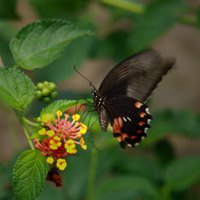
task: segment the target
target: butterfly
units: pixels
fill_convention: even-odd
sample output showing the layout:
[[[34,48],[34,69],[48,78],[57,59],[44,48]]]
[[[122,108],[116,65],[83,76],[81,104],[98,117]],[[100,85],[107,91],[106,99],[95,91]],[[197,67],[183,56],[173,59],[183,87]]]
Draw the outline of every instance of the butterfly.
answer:
[[[164,58],[155,50],[147,50],[131,56],[127,58],[114,67],[105,77],[100,85],[99,89],[96,89],[92,82],[88,80],[92,88],[92,94],[94,107],[99,117],[99,122],[102,130],[106,131],[110,122],[113,130],[113,136],[118,139],[121,147],[124,148],[127,146],[136,147],[147,135],[147,130],[151,127],[150,122],[152,118],[151,114],[149,113],[149,109],[145,103],[163,77],[173,66],[175,62],[174,59]]]

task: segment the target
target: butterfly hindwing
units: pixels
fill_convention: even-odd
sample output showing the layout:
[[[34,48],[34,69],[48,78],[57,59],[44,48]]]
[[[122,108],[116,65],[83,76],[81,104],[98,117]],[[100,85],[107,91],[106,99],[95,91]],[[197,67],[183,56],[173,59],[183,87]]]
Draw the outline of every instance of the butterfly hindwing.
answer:
[[[113,128],[113,136],[117,138],[123,148],[127,145],[134,147],[138,145],[138,144],[142,139],[146,137],[147,129],[151,127],[150,126],[151,115],[149,114],[147,106],[141,102],[137,100],[133,99],[129,97],[114,97],[107,102],[107,105],[109,105],[108,110],[108,114],[110,121],[111,124]]]

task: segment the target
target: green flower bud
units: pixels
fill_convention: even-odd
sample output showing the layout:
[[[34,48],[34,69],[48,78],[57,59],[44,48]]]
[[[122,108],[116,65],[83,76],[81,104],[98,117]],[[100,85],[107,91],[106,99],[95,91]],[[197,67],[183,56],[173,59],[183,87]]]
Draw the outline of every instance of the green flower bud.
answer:
[[[42,82],[39,82],[37,85],[38,90],[39,89],[42,89],[44,86]]]
[[[43,102],[48,103],[52,100],[51,99],[50,97],[45,97],[44,99],[43,97]]]
[[[42,92],[40,90],[36,90],[35,95],[36,98],[39,99],[42,97]]]
[[[53,91],[56,89],[56,84],[52,82],[49,82],[49,88],[52,92]]]
[[[47,87],[49,86],[49,82],[47,81],[45,81],[43,82],[44,86],[48,86]]]
[[[53,92],[52,92],[50,96],[51,96],[52,100],[53,99],[59,94],[57,93],[59,92],[55,91]]]
[[[48,96],[50,92],[49,89],[45,88],[43,88],[42,91],[42,95],[44,96]]]

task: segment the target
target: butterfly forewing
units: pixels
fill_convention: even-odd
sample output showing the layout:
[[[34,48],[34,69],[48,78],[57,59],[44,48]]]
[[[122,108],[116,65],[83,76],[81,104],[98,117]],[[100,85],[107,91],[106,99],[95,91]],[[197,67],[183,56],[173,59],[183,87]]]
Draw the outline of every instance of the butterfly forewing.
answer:
[[[174,59],[165,59],[161,57],[159,53],[153,50],[148,50],[150,51],[145,51],[129,57],[120,63],[111,70],[104,79],[101,84],[99,90],[102,95],[108,96],[123,95],[128,96],[134,98],[143,102],[147,99],[165,74],[171,69],[174,63]]]

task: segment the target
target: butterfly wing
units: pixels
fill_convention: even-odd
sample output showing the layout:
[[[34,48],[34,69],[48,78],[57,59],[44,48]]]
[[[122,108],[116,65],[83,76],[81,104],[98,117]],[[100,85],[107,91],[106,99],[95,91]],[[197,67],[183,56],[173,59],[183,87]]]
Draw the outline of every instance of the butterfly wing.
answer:
[[[165,59],[161,57],[159,53],[153,50],[149,50],[137,54],[126,59],[113,68],[107,75],[102,82],[99,89],[99,93],[100,97],[97,97],[95,101],[96,102],[103,99],[103,103],[99,108],[97,105],[96,109],[99,114],[99,119],[102,130],[106,131],[109,121],[113,128],[113,134],[118,140],[123,148],[127,145],[132,146],[136,146],[146,135],[147,130],[150,126],[149,121],[150,123],[151,116],[148,112],[147,106],[143,103],[149,96],[155,88],[165,74],[172,68],[174,64],[174,60],[170,59]]]
[[[113,136],[117,138],[122,148],[125,148],[127,144],[128,145],[134,147],[138,145],[140,141],[144,139],[146,137],[147,129],[150,128],[150,121],[152,117],[151,116],[148,111],[148,109],[146,105],[139,101],[129,97],[114,97],[109,99],[108,98],[106,102],[105,103],[110,122],[113,128]]]
[[[144,102],[150,96],[152,92],[165,74],[171,69],[174,64],[174,59],[165,59],[161,57],[159,53],[153,50],[148,50],[143,52],[142,52],[135,55],[131,56],[120,63],[111,70],[104,79],[101,84],[99,90],[102,95],[108,97],[119,95],[127,96],[138,100]]]

